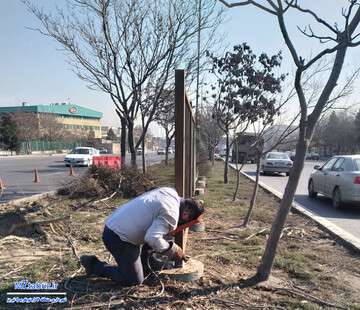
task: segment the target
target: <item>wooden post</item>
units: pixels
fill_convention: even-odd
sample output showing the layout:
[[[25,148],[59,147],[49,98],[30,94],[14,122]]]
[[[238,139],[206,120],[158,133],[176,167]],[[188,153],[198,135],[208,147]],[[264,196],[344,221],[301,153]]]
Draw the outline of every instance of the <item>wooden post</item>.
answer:
[[[175,73],[175,186],[177,191],[180,196],[185,197],[185,167],[184,163],[185,161],[185,100],[184,77],[184,70],[176,70]],[[176,244],[180,246],[184,251],[186,244],[186,237],[183,232],[181,232],[175,235],[175,240]],[[181,265],[182,262],[177,262],[176,261],[177,265]]]
[[[185,169],[184,165],[185,157],[185,151],[184,153],[185,145],[185,101],[184,78],[184,70],[176,70],[175,73],[175,186],[177,191],[180,196],[184,197],[185,193],[184,189],[185,185],[184,183]]]
[[[184,70],[176,70],[175,75],[175,184],[178,194],[184,198],[189,198],[193,196],[195,183],[195,156],[196,152],[195,147],[195,118],[194,118],[191,105],[187,98],[185,90],[185,75]],[[188,229],[183,230],[185,231],[175,235],[175,241],[183,250],[185,253],[188,234]],[[176,262],[178,266],[182,266],[182,262]]]
[[[187,194],[186,192],[187,197],[192,197],[193,195],[193,182],[194,184],[193,175],[193,160],[192,160],[194,155],[193,144],[193,132],[194,128],[193,124],[192,111],[190,103],[187,104],[188,111],[187,115],[186,132],[186,138],[185,136],[187,147],[187,161],[186,159],[187,167],[186,166],[187,174]]]

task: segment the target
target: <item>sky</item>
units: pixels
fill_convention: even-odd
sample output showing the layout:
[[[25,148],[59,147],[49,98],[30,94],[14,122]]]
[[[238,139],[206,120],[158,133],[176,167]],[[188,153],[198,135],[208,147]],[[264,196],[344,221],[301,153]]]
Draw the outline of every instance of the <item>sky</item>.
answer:
[[[47,104],[55,102],[69,102],[104,112],[103,125],[119,126],[119,122],[112,103],[109,96],[99,91],[90,90],[72,71],[71,67],[67,62],[67,57],[57,43],[35,31],[28,29],[39,27],[38,21],[26,9],[21,0],[0,0],[0,106],[12,106],[19,105],[23,102],[30,104]],[[282,49],[284,57],[281,71],[290,73],[294,71],[294,66],[284,44],[274,16],[252,7],[241,7],[226,10],[225,21],[219,30],[222,35],[224,47],[246,42],[250,45],[255,53],[266,52],[272,55]],[[301,55],[305,58],[315,54],[322,47],[316,40],[306,38],[296,29],[296,25],[304,26],[312,20],[299,13],[289,13],[286,20],[289,26],[290,33]],[[299,0],[300,4],[313,8],[320,15],[333,23],[337,22],[341,24],[341,7],[348,2],[344,0]],[[360,65],[360,47],[351,49],[347,56],[342,76],[344,78]],[[35,4],[55,6],[54,4],[62,5],[65,0],[33,0]],[[359,93],[356,89],[352,97],[346,100],[351,103],[355,103]],[[152,132],[156,135],[160,134],[159,128],[154,127]],[[314,26],[314,30],[321,31],[324,30]],[[355,84],[360,87],[360,82]]]

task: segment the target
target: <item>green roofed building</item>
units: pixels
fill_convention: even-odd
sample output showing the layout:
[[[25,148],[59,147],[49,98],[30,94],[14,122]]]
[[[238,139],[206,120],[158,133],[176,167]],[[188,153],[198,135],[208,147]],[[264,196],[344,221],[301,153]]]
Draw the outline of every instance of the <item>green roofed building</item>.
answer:
[[[0,107],[0,114],[17,113],[33,113],[40,117],[43,114],[49,114],[55,116],[57,121],[66,129],[70,131],[79,132],[88,132],[92,130],[95,132],[95,138],[101,138],[101,126],[100,122],[103,115],[102,113],[94,110],[77,105],[64,103],[55,103],[48,105],[30,105],[24,104],[21,106],[4,107]]]

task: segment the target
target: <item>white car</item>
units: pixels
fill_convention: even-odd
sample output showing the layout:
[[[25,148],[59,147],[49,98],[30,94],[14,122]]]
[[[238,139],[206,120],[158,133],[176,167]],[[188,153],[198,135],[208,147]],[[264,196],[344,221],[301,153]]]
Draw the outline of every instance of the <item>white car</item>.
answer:
[[[66,156],[64,160],[66,166],[91,166],[93,162],[93,156],[99,155],[99,150],[96,149],[91,147],[76,147],[67,155]]]
[[[141,147],[140,147],[136,149],[136,154],[138,155],[142,155],[143,151]]]
[[[343,156],[336,156],[328,160],[323,166],[317,165],[314,167],[314,171],[309,178],[308,187],[308,193],[310,198],[315,198],[319,192],[325,196],[332,198],[333,207],[337,209],[342,207],[344,204],[348,203],[360,205],[360,155],[345,155]]]
[[[160,148],[157,150],[157,154],[160,155],[165,155],[165,149],[164,148]]]
[[[293,166],[293,162],[292,161],[286,153],[278,152],[270,152],[265,155],[265,156],[262,161],[261,166],[261,171],[263,174],[272,173],[285,173],[288,177]]]
[[[221,161],[222,159],[223,158],[219,155],[221,154],[215,153],[214,155],[214,159],[217,161]]]

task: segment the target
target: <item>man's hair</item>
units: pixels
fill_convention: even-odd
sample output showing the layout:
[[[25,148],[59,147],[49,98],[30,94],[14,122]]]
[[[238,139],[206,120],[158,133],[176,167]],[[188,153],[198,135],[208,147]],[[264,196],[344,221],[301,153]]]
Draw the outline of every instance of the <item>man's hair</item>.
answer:
[[[184,199],[183,204],[183,208],[189,210],[191,214],[191,217],[193,220],[198,218],[200,215],[204,213],[204,205],[203,201],[199,200],[197,200],[190,198],[186,198],[188,199]]]

